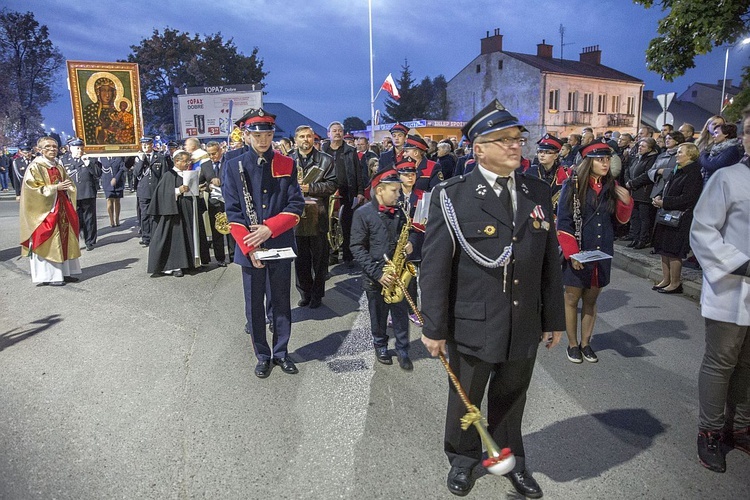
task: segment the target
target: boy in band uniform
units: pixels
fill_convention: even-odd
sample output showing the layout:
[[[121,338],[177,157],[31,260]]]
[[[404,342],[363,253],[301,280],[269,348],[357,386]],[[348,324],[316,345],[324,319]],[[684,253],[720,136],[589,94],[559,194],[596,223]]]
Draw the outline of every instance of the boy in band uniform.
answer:
[[[355,259],[363,269],[362,284],[367,296],[375,352],[378,361],[388,365],[392,364],[392,359],[387,350],[388,336],[386,332],[389,312],[392,320],[394,335],[396,339],[396,351],[400,367],[405,370],[413,370],[413,365],[408,355],[409,342],[408,327],[408,304],[406,300],[391,304],[386,303],[382,294],[383,287],[395,286],[396,276],[384,273],[385,257],[393,259],[399,237],[407,218],[397,203],[402,190],[398,172],[394,169],[388,169],[374,177],[372,183],[374,193],[372,201],[356,210],[353,217],[350,248]],[[413,244],[410,240],[404,248],[408,255],[412,252]]]

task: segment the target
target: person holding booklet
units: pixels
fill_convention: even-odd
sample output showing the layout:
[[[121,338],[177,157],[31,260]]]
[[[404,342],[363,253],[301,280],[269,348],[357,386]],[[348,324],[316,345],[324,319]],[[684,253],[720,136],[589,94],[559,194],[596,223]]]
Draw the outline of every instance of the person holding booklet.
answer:
[[[594,141],[580,150],[583,160],[563,186],[558,207],[557,232],[564,259],[562,265],[565,290],[565,305],[566,327],[569,344],[566,352],[569,360],[574,363],[582,363],[584,358],[591,363],[599,361],[590,344],[596,317],[596,303],[601,289],[610,283],[611,258],[592,260],[580,257],[579,252],[598,251],[609,257],[614,254],[614,224],[624,224],[629,221],[633,208],[633,201],[626,189],[615,182],[609,167],[612,151],[605,141]],[[581,326],[580,343],[578,339],[578,305],[581,301]],[[588,261],[582,263],[576,257]]]
[[[259,108],[248,111],[237,123],[251,139],[247,152],[229,159],[226,164],[223,192],[227,217],[232,235],[237,245],[234,255],[234,262],[241,266],[246,318],[245,332],[250,334],[257,363],[254,374],[259,378],[267,378],[276,364],[287,374],[298,374],[298,368],[288,355],[287,349],[291,333],[291,309],[290,298],[292,261],[288,258],[263,259],[255,252],[263,249],[287,252],[296,248],[293,228],[299,223],[305,204],[298,180],[294,160],[271,149],[275,127],[275,116]],[[268,341],[266,330],[266,293],[272,308],[271,319],[272,343]]]
[[[190,154],[181,150],[173,156],[174,168],[164,173],[158,183],[148,208],[148,215],[152,216],[155,222],[149,247],[148,272],[170,274],[176,277],[182,277],[185,269],[196,269],[210,261],[209,249],[202,217],[206,209],[203,199],[198,197],[198,171],[190,171],[191,162]]]

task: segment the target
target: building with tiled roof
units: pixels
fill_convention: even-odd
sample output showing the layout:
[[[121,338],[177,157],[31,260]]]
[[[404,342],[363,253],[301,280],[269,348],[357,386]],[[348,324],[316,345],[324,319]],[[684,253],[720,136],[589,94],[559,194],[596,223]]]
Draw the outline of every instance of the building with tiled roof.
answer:
[[[585,47],[578,61],[553,58],[553,46],[543,41],[538,45],[536,55],[503,51],[501,31],[497,28],[492,36],[488,31],[486,38],[481,39],[481,53],[448,82],[447,93],[450,120],[467,121],[496,97],[526,125],[533,140],[548,132],[562,138],[571,133],[580,133],[583,127],[592,127],[596,135],[607,130],[635,133],[640,123],[643,83],[640,79],[601,64],[601,51],[597,46]]]

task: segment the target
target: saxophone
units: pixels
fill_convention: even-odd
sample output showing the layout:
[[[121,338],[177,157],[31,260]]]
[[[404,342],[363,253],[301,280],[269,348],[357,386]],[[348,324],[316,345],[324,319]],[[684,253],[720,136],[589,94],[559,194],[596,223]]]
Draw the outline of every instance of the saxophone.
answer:
[[[383,274],[393,274],[397,278],[391,286],[382,288],[382,293],[385,302],[390,304],[400,302],[405,298],[406,290],[412,278],[416,276],[416,269],[414,265],[407,260],[406,246],[408,242],[409,233],[412,226],[412,222],[407,213],[400,207],[406,218],[406,222],[401,231],[392,260],[384,256],[386,263],[383,270]]]

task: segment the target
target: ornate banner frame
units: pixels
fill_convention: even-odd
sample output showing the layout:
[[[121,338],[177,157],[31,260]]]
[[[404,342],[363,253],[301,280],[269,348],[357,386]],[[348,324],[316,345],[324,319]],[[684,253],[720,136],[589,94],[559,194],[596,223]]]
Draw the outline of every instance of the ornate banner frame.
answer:
[[[73,116],[73,125],[77,136],[84,141],[84,154],[99,156],[129,156],[140,152],[140,139],[143,129],[140,86],[138,65],[134,63],[124,63],[73,61],[68,60],[67,64],[68,76],[68,85],[71,96]]]

